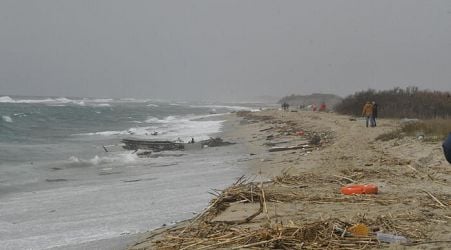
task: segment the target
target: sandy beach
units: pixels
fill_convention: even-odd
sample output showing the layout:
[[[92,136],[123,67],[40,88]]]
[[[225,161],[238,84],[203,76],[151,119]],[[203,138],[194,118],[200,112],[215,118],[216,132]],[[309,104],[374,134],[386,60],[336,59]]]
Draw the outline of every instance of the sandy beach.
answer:
[[[246,176],[218,194],[202,213],[190,220],[180,223],[173,227],[152,231],[128,249],[240,249],[244,248],[311,249],[348,249],[390,247],[398,249],[408,248],[429,249],[446,249],[451,246],[451,185],[451,168],[442,155],[441,142],[432,142],[409,137],[385,141],[374,140],[377,136],[397,128],[401,121],[380,119],[376,128],[366,128],[361,119],[332,113],[303,111],[285,112],[273,109],[260,112],[239,112],[229,119],[234,128],[225,134],[224,139],[245,145],[248,154]],[[376,184],[380,193],[373,195],[342,195],[339,188],[349,184]],[[390,244],[377,240],[377,231],[405,237],[406,241],[402,244]],[[370,232],[358,238],[351,227],[362,223]]]

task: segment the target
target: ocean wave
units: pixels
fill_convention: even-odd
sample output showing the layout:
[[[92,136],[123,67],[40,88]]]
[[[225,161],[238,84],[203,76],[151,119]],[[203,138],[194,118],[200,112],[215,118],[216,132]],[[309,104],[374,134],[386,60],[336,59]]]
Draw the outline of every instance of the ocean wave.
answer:
[[[167,116],[166,118],[162,119],[161,119],[154,117],[150,117],[144,121],[147,123],[164,123],[164,124],[173,122],[177,120],[181,120],[182,118],[175,116]]]
[[[121,153],[119,154],[118,154],[106,157],[100,157],[97,155],[90,159],[87,159],[79,158],[75,156],[71,156],[68,160],[70,165],[81,166],[96,166],[106,164],[117,163],[124,164],[136,162],[139,158],[136,154],[130,153]]]
[[[14,99],[8,96],[2,96],[0,99],[0,103],[4,103],[27,104],[44,104],[52,106],[63,106],[68,104],[73,105],[85,106],[88,105],[98,107],[108,107],[112,106],[107,102],[113,102],[113,99],[71,99],[64,97],[55,98],[35,99]]]
[[[111,107],[111,105],[107,103],[101,103],[99,104],[92,104],[92,106],[97,107]]]
[[[184,141],[189,141],[192,137],[196,140],[201,140],[208,139],[211,135],[221,131],[224,120],[207,120],[205,119],[218,115],[190,115],[188,116],[168,116],[162,119],[154,117],[150,117],[144,122],[149,124],[151,126],[134,127],[120,131],[101,131],[90,133],[79,134],[77,135],[100,136],[121,136],[126,135],[137,136],[141,138],[150,139],[175,140],[179,138]]]
[[[127,134],[127,131],[103,131],[99,132],[95,132],[87,133],[76,134],[79,135],[98,135],[107,136],[122,135]]]
[[[128,98],[122,98],[117,101],[121,102],[136,103],[144,103],[149,102],[154,100],[148,99],[144,99]]]
[[[7,103],[14,102],[16,101],[8,96],[3,96],[1,97],[0,98],[0,103]]]
[[[109,103],[114,101],[114,99],[106,98],[102,98],[104,99],[89,99],[88,98],[89,102],[100,103]]]
[[[3,114],[2,119],[6,122],[12,123],[13,121],[11,117],[9,116],[4,115]]]

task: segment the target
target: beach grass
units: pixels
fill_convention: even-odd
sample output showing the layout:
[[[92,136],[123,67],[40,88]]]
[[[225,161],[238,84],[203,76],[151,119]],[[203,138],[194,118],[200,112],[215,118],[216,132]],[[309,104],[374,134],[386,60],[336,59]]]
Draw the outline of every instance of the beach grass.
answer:
[[[428,120],[423,120],[415,122],[408,122],[401,126],[401,128],[379,135],[376,140],[386,141],[394,139],[400,139],[407,136],[411,136],[415,137],[422,136],[425,140],[432,141],[439,141],[444,139],[451,131],[451,119],[430,119]]]

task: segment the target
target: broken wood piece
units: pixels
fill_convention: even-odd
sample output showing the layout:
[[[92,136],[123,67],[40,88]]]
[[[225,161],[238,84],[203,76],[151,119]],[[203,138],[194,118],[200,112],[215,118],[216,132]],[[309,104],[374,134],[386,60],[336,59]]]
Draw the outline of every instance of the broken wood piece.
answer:
[[[262,132],[267,131],[273,129],[273,127],[268,127],[270,128],[267,128],[259,130],[259,132]]]
[[[297,145],[299,146],[295,146],[279,147],[274,147],[269,149],[268,151],[271,152],[275,152],[291,150],[303,149],[307,147],[304,145]]]
[[[184,145],[185,144],[176,142],[168,141],[145,140],[134,139],[123,139],[122,142],[124,144],[123,148],[126,149],[130,150],[145,149],[152,150],[156,152],[158,151],[169,150],[182,150],[184,149]]]
[[[446,208],[447,206],[444,204],[437,198],[429,192],[425,190],[422,191],[425,192],[427,194],[442,207]]]
[[[242,224],[250,222],[250,221],[263,212],[264,207],[263,200],[261,197],[259,200],[260,206],[258,211],[257,211],[253,214],[242,220],[234,221],[219,221],[226,224]]]

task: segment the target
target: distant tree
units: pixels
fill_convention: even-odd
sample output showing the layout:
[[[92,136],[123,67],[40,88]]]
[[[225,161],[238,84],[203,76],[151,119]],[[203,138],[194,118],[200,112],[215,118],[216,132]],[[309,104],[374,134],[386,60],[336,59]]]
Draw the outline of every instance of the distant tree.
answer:
[[[412,118],[447,118],[451,117],[451,100],[449,92],[445,92],[425,90],[421,90],[417,87],[408,87],[404,89],[397,87],[390,90],[377,91],[370,89],[363,91],[357,92],[343,99],[342,102],[336,105],[335,110],[339,113],[351,115],[360,115],[364,104],[368,101],[375,101],[378,105],[379,113],[381,117],[396,118],[403,118],[407,117]]]
[[[316,106],[320,106],[321,103],[325,103],[326,107],[331,108],[333,108],[336,104],[341,102],[342,98],[338,96],[331,94],[319,94],[315,93],[317,94],[305,95],[298,95],[292,94],[284,97],[278,101],[279,104],[286,103],[293,107],[306,107],[306,106],[315,104]]]

